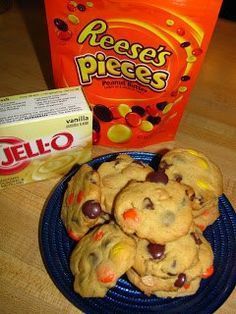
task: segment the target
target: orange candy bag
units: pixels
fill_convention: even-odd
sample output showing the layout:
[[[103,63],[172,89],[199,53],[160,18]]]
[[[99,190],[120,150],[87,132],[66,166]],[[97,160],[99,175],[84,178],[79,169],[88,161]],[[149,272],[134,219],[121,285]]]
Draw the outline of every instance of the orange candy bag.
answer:
[[[141,147],[174,140],[180,120],[204,58],[217,18],[222,0],[182,0],[178,1],[174,0],[99,0],[87,1],[45,0],[51,50],[54,78],[56,87],[64,87],[81,85],[93,112],[93,122],[94,142],[106,146],[130,148]]]

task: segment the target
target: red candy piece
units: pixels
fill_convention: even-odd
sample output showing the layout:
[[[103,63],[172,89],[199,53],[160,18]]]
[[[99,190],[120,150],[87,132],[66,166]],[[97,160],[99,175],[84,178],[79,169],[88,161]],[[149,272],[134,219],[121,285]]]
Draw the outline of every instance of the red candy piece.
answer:
[[[205,273],[203,273],[201,277],[205,279],[213,275],[214,271],[214,266],[213,265],[211,266],[207,269]]]
[[[78,195],[77,196],[77,203],[79,204],[82,200],[84,196],[84,195],[83,191],[79,191]]]
[[[72,32],[69,30],[65,32],[63,31],[58,31],[57,33],[57,37],[61,40],[65,41],[69,40],[72,36]]]
[[[97,232],[93,237],[94,240],[97,241],[101,240],[104,235],[104,232],[101,230]]]
[[[79,236],[71,230],[68,230],[68,236],[72,239],[76,241],[78,241],[82,238]]]
[[[201,48],[197,48],[193,50],[192,53],[194,56],[198,56],[202,54],[203,50]]]
[[[179,28],[176,30],[177,34],[181,36],[185,35],[185,30],[184,29],[180,27],[181,28]]]
[[[128,125],[130,125],[132,127],[136,127],[140,125],[141,124],[141,120],[140,116],[136,113],[135,112],[132,112],[128,113],[125,117],[125,119]]]
[[[113,119],[117,119],[121,118],[121,116],[118,110],[117,106],[113,106],[115,107],[111,107],[109,108],[112,113],[113,117]]]
[[[100,136],[99,133],[94,130],[92,132],[92,140],[93,144],[97,144],[99,140]]]
[[[159,113],[158,112],[156,105],[149,105],[146,107],[146,111],[149,115],[153,116],[155,116]]]
[[[68,195],[67,200],[67,205],[69,206],[73,203],[74,199],[74,193],[72,193]]]

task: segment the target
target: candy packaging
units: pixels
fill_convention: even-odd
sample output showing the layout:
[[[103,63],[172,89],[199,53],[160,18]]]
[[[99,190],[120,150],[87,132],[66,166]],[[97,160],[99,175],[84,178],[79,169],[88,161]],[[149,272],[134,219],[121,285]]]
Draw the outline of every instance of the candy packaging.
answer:
[[[162,142],[173,141],[182,115],[197,77],[209,44],[222,0],[197,1],[193,0],[168,0],[164,1],[156,0],[94,0],[90,2],[85,1],[45,0],[45,4],[49,33],[54,78],[56,87],[64,87],[81,85],[93,112],[93,124],[94,142],[105,146],[122,147],[126,148],[147,146]]]

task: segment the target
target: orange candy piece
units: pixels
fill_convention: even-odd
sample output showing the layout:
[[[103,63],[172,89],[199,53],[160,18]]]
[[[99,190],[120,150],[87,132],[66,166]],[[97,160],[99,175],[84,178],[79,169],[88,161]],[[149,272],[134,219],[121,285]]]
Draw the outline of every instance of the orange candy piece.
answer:
[[[214,266],[212,265],[206,270],[207,271],[203,273],[201,277],[205,279],[213,275],[214,271]]]
[[[138,221],[138,214],[136,209],[135,208],[131,208],[127,210],[123,213],[123,217],[125,220],[130,219],[136,221]]]
[[[115,281],[116,277],[115,273],[106,265],[100,265],[100,267],[98,267],[97,272],[97,276],[99,281],[103,283],[109,283]]]
[[[94,234],[93,239],[93,240],[97,241],[101,240],[104,235],[104,232],[101,230],[98,231],[98,232]]]
[[[84,196],[84,195],[83,191],[79,191],[78,195],[77,196],[77,203],[79,204],[82,200]]]
[[[72,193],[68,195],[67,199],[67,203],[68,207],[70,204],[71,206],[74,200],[74,193]]]
[[[82,238],[76,234],[76,233],[71,230],[68,230],[68,236],[72,239],[76,241],[78,241]]]
[[[188,289],[190,288],[190,283],[186,282],[188,283],[185,283],[183,287],[187,290]]]

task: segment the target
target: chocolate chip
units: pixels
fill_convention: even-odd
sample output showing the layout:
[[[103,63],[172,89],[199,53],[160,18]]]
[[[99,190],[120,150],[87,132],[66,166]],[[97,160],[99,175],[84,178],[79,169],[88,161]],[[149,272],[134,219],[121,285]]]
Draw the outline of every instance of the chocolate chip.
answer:
[[[111,111],[110,110],[110,109],[103,105],[96,105],[93,109],[94,111],[94,115],[95,113],[96,117],[102,121],[107,122],[109,122],[113,120],[113,116]]]
[[[167,105],[169,103],[166,101],[162,102],[156,104],[157,109],[161,110],[162,112]]]
[[[194,191],[190,188],[190,189],[185,190],[185,192],[188,197],[190,201],[193,201],[195,197],[195,195]]]
[[[190,234],[193,238],[195,242],[197,245],[201,245],[202,243],[201,238],[200,240],[200,236],[199,238],[195,232],[191,232]]]
[[[162,162],[161,160],[159,167],[164,170],[167,169],[169,169],[171,165],[172,164],[168,164],[164,159]]]
[[[147,175],[146,180],[146,181],[155,182],[159,182],[165,184],[169,183],[168,182],[168,176],[166,175],[164,170],[163,169],[159,169],[156,171],[151,172]]]
[[[149,243],[147,246],[148,251],[151,255],[153,258],[154,259],[161,259],[163,257],[165,250],[165,245],[158,244],[154,243]]]
[[[141,116],[142,118],[145,114],[145,109],[144,108],[140,106],[135,105],[131,107],[132,112],[134,112]]]
[[[143,209],[153,210],[154,209],[154,205],[150,198],[149,197],[145,197],[147,198],[144,198],[142,206]]]
[[[175,175],[175,181],[179,183],[180,182],[182,181],[183,177],[180,175]]]
[[[85,216],[91,219],[95,219],[100,216],[101,212],[102,212],[100,204],[94,200],[87,200],[82,206],[82,211]]]
[[[150,122],[154,125],[156,125],[160,123],[161,121],[161,117],[157,116],[158,117],[148,116],[146,120]]]
[[[57,28],[58,29],[64,32],[68,31],[68,25],[62,20],[58,18],[55,18],[54,20],[54,24]]]
[[[179,288],[183,287],[184,283],[185,285],[186,279],[187,279],[185,274],[184,273],[180,273],[178,276],[178,277],[174,284],[175,287]]]

